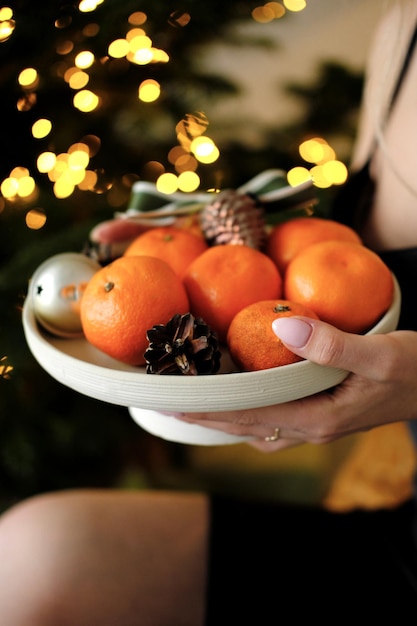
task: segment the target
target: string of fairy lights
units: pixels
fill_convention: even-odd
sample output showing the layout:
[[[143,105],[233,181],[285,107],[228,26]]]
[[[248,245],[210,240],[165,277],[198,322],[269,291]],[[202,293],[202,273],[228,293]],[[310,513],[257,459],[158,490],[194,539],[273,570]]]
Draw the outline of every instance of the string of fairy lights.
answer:
[[[68,198],[77,190],[102,192],[98,179],[100,174],[90,167],[91,160],[100,149],[101,141],[96,135],[87,135],[69,146],[65,152],[57,154],[49,150],[40,152],[36,161],[37,173],[30,172],[27,167],[16,166],[0,184],[0,212],[6,203],[27,204],[26,223],[30,229],[39,229],[45,224],[47,217],[42,209],[28,208],[35,204],[38,196],[36,177],[42,175],[48,176],[54,196],[58,199]],[[200,166],[213,163],[220,157],[220,149],[207,133],[209,122],[204,113],[186,115],[176,126],[177,145],[170,150],[167,159],[173,171],[168,171],[162,163],[151,163],[153,171],[157,171],[156,186],[160,192],[168,194],[180,191],[186,193],[198,190],[201,182],[198,170]],[[296,167],[288,172],[288,183],[294,186],[311,178],[317,187],[329,187],[335,184],[341,184],[346,180],[347,172],[346,166],[336,158],[334,151],[323,138],[312,138],[302,143],[299,148],[300,155],[307,165],[303,167]],[[145,66],[152,64],[166,64],[171,61],[167,52],[155,46],[146,28],[147,16],[143,11],[137,11],[128,16],[128,27],[124,35],[108,43],[107,54],[110,59],[124,59],[129,63]],[[97,110],[101,105],[101,97],[90,85],[92,68],[100,62],[90,50],[86,49],[77,53],[70,64],[63,64],[61,77],[73,92],[72,104],[75,109],[87,115]],[[283,0],[283,2],[268,2],[255,8],[252,12],[252,18],[259,23],[266,23],[283,17],[287,11],[302,11],[306,6],[305,0]],[[26,67],[20,71],[16,79],[22,93],[16,105],[20,112],[32,106],[41,77],[35,67]],[[141,102],[151,105],[161,97],[163,86],[154,78],[146,78],[137,86],[137,97]],[[12,37],[16,25],[11,7],[1,7],[0,12],[0,44]],[[54,120],[40,117],[32,125],[31,131],[33,140],[42,140],[54,135]],[[106,0],[81,0],[77,9],[83,13],[91,13]],[[56,51],[60,57],[67,58],[73,53],[74,43],[63,40]],[[187,13],[179,12],[169,16],[178,26],[185,27],[193,17]],[[90,23],[89,28],[92,36],[99,26]]]

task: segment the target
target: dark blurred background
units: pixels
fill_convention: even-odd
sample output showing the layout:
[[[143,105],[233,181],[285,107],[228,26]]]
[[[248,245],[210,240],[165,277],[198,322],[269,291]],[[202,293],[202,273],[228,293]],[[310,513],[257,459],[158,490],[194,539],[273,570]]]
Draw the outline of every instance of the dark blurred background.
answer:
[[[190,161],[200,177],[200,188],[236,187],[267,168],[309,167],[300,156],[299,145],[308,138],[320,137],[339,149],[336,157],[347,163],[355,131],[362,84],[362,70],[328,56],[317,59],[316,71],[306,80],[280,80],[280,56],[286,48],[279,35],[310,13],[314,27],[314,1],[298,12],[289,10],[282,3],[233,0],[130,1],[106,0],[100,4],[51,1],[19,0],[0,9],[0,397],[0,505],[1,509],[27,496],[47,490],[83,486],[115,486],[129,488],[206,486],[210,478],[201,471],[190,471],[193,451],[186,447],[157,440],[137,427],[124,409],[86,398],[57,383],[39,367],[26,345],[21,324],[21,309],[31,275],[41,262],[57,252],[82,251],[92,226],[127,207],[132,183],[137,180],[156,181],[161,172],[181,172],[169,155],[178,144],[186,154],[188,147],[179,134],[205,131],[219,148],[219,158],[209,165]],[[276,75],[271,79],[301,113],[297,117],[281,115],[266,129],[257,125],[259,114],[254,110],[249,140],[247,113],[239,125],[243,86],[222,68],[222,58],[229,69],[231,50],[238,65],[240,52],[249,48],[277,61]],[[46,171],[40,171],[38,158],[44,152],[65,156],[76,142],[86,142],[92,150],[85,181],[64,189]],[[142,29],[162,59],[141,64],[125,56],[113,57],[109,52],[110,42],[131,37],[134,29]],[[75,108],[74,96],[84,88],[98,95],[98,106],[89,113]],[[161,87],[157,100],[144,103],[138,96],[139,85],[150,78]],[[93,54],[93,62],[71,83],[79,53],[86,50]],[[336,189],[331,186],[316,189],[324,212]],[[44,118],[52,123],[50,131],[37,137],[34,124]],[[219,112],[223,102],[235,110],[233,127]],[[253,83],[264,68],[259,62],[246,70],[253,73]],[[30,67],[36,71],[34,80],[21,73]],[[269,106],[259,93],[260,108]],[[25,179],[28,185],[19,187],[19,179]]]

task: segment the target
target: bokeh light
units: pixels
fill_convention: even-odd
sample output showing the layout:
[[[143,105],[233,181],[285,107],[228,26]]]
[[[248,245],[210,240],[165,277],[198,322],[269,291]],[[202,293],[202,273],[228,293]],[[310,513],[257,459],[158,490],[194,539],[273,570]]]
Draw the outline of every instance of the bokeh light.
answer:
[[[39,172],[44,173],[50,172],[54,169],[56,162],[56,155],[52,152],[48,151],[40,154],[37,159],[37,167]]]
[[[32,126],[32,134],[34,138],[39,139],[44,138],[49,135],[52,129],[52,123],[49,119],[41,118],[36,121]]]
[[[283,0],[284,5],[288,10],[293,12],[297,12],[301,11],[306,8],[306,1],[304,0]]]
[[[126,56],[130,50],[129,42],[125,39],[119,39],[112,41],[108,47],[108,53],[110,57],[117,58],[122,58]]]
[[[262,24],[271,22],[275,19],[279,19],[283,17],[286,11],[284,6],[278,2],[268,2],[263,5],[258,6],[253,9],[251,14],[253,19],[257,22]]]
[[[89,75],[85,72],[76,68],[72,68],[64,75],[71,89],[75,90],[79,90],[85,88],[89,81]]]
[[[292,168],[288,171],[287,176],[287,180],[290,186],[294,187],[298,185],[308,181],[312,178],[310,173],[308,169],[304,167],[299,166]]]
[[[83,112],[91,112],[95,110],[99,105],[100,101],[98,96],[90,90],[81,90],[75,94],[73,101],[75,108]]]
[[[341,185],[345,183],[347,179],[348,175],[348,170],[345,164],[338,160],[330,160],[323,164],[323,171],[326,178],[331,181],[332,185]]]
[[[85,50],[78,53],[75,58],[75,65],[80,69],[86,69],[92,66],[95,60],[94,54],[91,51]]]
[[[27,212],[25,220],[28,227],[32,230],[39,230],[46,224],[47,218],[45,214],[42,210],[38,209],[32,209]]]
[[[180,191],[185,192],[193,192],[197,190],[200,184],[200,179],[197,173],[192,171],[185,171],[178,175],[178,187]]]
[[[0,43],[8,41],[15,29],[16,24],[13,18],[13,10],[9,7],[0,7]]]
[[[152,79],[146,79],[140,84],[138,92],[138,97],[142,102],[146,102],[148,103],[156,101],[159,98],[161,90],[160,85],[156,80]]]
[[[192,140],[190,147],[190,150],[194,155],[199,162],[207,164],[215,162],[219,156],[219,151],[213,140],[206,136],[199,136]]]
[[[6,380],[9,380],[13,371],[13,367],[9,361],[9,359],[7,356],[3,356],[0,360],[0,377]]]
[[[91,12],[95,10],[104,0],[81,0],[78,6],[78,9],[82,12]]]
[[[332,183],[327,177],[324,169],[322,165],[317,165],[312,167],[310,171],[313,182],[316,187],[324,189],[331,187]]]
[[[21,87],[25,89],[32,89],[36,87],[38,83],[38,71],[34,68],[26,68],[20,72],[18,78],[18,82]]]
[[[169,194],[175,193],[178,189],[178,178],[175,174],[171,173],[164,173],[160,175],[156,182],[156,189],[162,193]]]
[[[303,160],[314,165],[309,171],[307,168],[294,168],[294,171],[289,172],[287,176],[289,183],[293,184],[292,180],[301,180],[304,174],[308,171],[308,178],[312,179],[315,186],[321,188],[327,188],[333,185],[340,185],[346,182],[348,175],[348,170],[345,164],[341,161],[337,159],[335,151],[324,138],[317,137],[307,139],[300,143],[299,148],[299,153]]]
[[[145,30],[148,19],[146,12],[138,10],[127,15],[125,32],[114,33],[103,57],[96,57],[86,44],[87,38],[95,37],[100,31],[99,20],[91,20],[79,29],[77,37],[65,34],[65,29],[74,25],[74,16],[71,11],[62,11],[54,25],[62,31],[62,37],[55,45],[55,53],[61,57],[53,67],[55,77],[65,81],[73,93],[72,102],[75,109],[83,113],[92,113],[102,106],[102,99],[93,86],[97,72],[108,71],[114,74],[126,72],[129,63],[142,66],[171,61],[167,51],[155,46],[150,34]],[[32,125],[31,132],[34,139],[50,137],[48,149],[40,151],[36,159],[37,174],[45,176],[52,184],[52,191],[56,198],[67,198],[77,189],[99,194],[112,190],[112,205],[116,206],[126,194],[126,188],[120,182],[112,181],[106,171],[92,168],[90,162],[100,149],[101,139],[96,135],[91,135],[70,146],[67,152],[55,153],[52,149],[56,142],[53,132],[59,130],[52,120],[39,117]],[[169,194],[179,190],[186,193],[198,189],[201,184],[199,168],[213,164],[220,158],[220,149],[208,134],[209,120],[203,111],[194,111],[185,115],[175,126],[178,144],[169,150],[167,158],[175,172],[167,172],[163,162],[150,161],[142,167],[141,176],[156,183],[159,190]],[[312,137],[300,145],[300,156],[315,167],[327,165],[324,170],[315,170],[314,181],[331,180],[331,184],[339,184],[345,175],[344,167],[326,141]],[[19,111],[31,111],[38,103],[36,90],[41,78],[35,66],[21,69],[17,79],[22,91],[16,105]],[[288,11],[299,11],[307,5],[303,0],[283,0],[260,3],[253,11],[252,16],[257,22],[264,23],[282,18]],[[13,174],[5,178],[1,186],[3,198],[21,202],[35,195],[36,181],[28,171],[25,176]],[[161,99],[163,84],[149,75],[136,87],[139,101],[151,105]],[[180,9],[169,14],[167,22],[172,28],[185,29],[192,20],[192,14]],[[80,0],[78,10],[82,13],[95,11],[103,0]],[[288,177],[292,180],[311,179],[313,173],[307,168],[295,168]],[[0,11],[0,26],[13,18],[13,11],[4,6]],[[43,220],[36,213],[27,212],[27,226],[36,230],[35,224]],[[167,39],[158,37],[158,43],[167,43]]]
[[[144,24],[147,20],[147,16],[144,12],[140,11],[138,11],[131,14],[128,19],[129,24],[131,24],[134,26],[138,26]]]

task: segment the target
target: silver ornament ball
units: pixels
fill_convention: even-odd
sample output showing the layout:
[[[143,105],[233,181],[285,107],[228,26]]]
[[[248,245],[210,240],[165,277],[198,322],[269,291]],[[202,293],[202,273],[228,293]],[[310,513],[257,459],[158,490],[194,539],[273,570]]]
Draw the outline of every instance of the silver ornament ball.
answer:
[[[68,252],[55,255],[43,262],[34,273],[30,281],[28,294],[35,317],[40,325],[45,329],[55,335],[68,338],[82,336],[82,328],[79,309],[82,293],[89,280],[101,267],[97,262],[83,254]]]

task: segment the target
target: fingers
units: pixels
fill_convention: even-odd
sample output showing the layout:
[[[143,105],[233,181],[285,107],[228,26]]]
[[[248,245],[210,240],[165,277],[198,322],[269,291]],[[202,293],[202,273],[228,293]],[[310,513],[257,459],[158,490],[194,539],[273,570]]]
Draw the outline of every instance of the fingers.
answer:
[[[266,442],[261,439],[248,442],[248,445],[264,453],[272,453],[281,450],[301,445],[303,443],[300,440],[280,438],[277,442]]]
[[[191,424],[199,423],[205,427],[223,432],[235,436],[251,437],[255,440],[259,439],[264,440],[264,438],[274,433],[275,426],[262,423],[262,421],[256,422],[247,411],[241,411],[237,412],[229,411],[231,412],[210,413],[170,414],[175,418]]]
[[[112,219],[98,224],[90,231],[90,240],[103,244],[112,244],[121,242],[125,244],[141,234],[149,228],[140,224],[126,220],[120,219]]]
[[[343,332],[330,325],[320,321],[304,317],[277,318],[272,325],[273,331],[290,350],[302,357],[318,364],[347,370],[362,376],[373,377],[378,377],[380,370],[380,365],[390,341],[389,336],[385,335],[366,336]]]
[[[306,441],[305,434],[302,430],[295,429],[286,422],[291,423],[291,410],[288,411],[289,405],[285,405],[265,407],[258,409],[250,409],[239,411],[228,411],[216,413],[169,413],[172,417],[191,424],[201,424],[205,427],[224,432],[231,435],[254,438],[250,443],[259,449],[269,452],[301,444]],[[286,425],[277,429],[277,417]],[[280,416],[281,406],[286,415]]]

